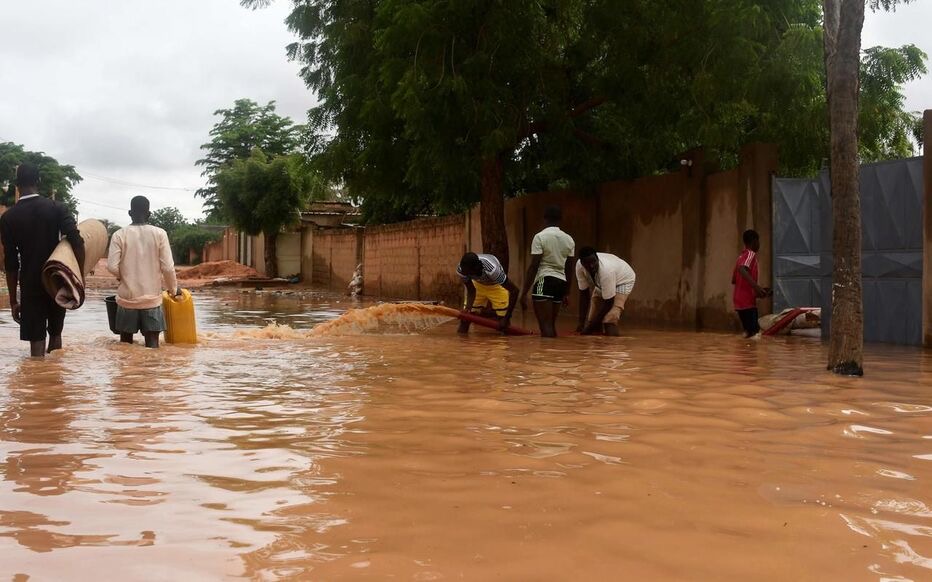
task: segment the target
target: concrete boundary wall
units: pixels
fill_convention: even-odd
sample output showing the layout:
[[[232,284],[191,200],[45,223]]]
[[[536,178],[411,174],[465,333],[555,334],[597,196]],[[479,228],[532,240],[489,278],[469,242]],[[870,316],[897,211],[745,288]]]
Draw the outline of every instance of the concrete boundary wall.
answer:
[[[771,175],[778,169],[775,146],[753,143],[742,150],[739,168],[705,175],[701,150],[682,156],[686,163],[676,172],[634,180],[605,183],[589,194],[566,191],[534,193],[507,200],[505,207],[507,235],[510,252],[509,276],[520,288],[528,265],[531,239],[542,227],[545,207],[558,204],[564,212],[563,229],[575,239],[578,248],[589,245],[618,255],[630,262],[639,276],[625,319],[657,326],[733,329],[738,325],[731,306],[731,275],[735,259],[742,248],[741,233],[750,227],[760,231],[765,248],[770,243],[772,224]],[[305,243],[305,282],[343,291],[356,265],[355,255],[364,267],[364,294],[383,298],[459,301],[463,290],[454,270],[464,250],[482,252],[478,208],[466,214],[357,229],[314,230],[312,244]],[[771,254],[766,248],[760,255],[761,284],[770,285]],[[574,286],[570,302],[578,306],[578,292]],[[306,263],[307,248],[314,248],[310,267]]]
[[[778,166],[775,145],[751,144],[742,149],[739,166],[732,170],[707,174],[701,149],[685,154],[679,170],[666,174],[603,184],[591,193],[564,191],[534,193],[508,200],[505,207],[507,235],[510,252],[509,275],[520,288],[526,271],[532,237],[542,226],[544,208],[559,204],[564,214],[563,229],[573,236],[578,248],[589,245],[618,255],[630,262],[639,276],[624,318],[649,325],[693,328],[734,329],[738,326],[731,304],[733,262],[742,248],[741,233],[750,227],[760,231],[763,248],[759,256],[762,285],[770,286],[772,221],[771,178]],[[390,299],[439,300],[458,305],[463,292],[455,270],[463,251],[482,251],[478,208],[466,214],[369,227],[322,228],[307,224],[301,234],[301,269],[303,282],[344,293],[357,265],[362,264],[365,295]],[[261,236],[251,246],[261,273]],[[573,287],[571,312],[575,313],[579,294]]]
[[[422,300],[442,300],[449,303],[456,303],[461,294],[461,284],[455,272],[456,265],[465,251],[464,235],[466,220],[464,214],[440,218],[421,219],[403,223],[371,227],[366,229],[363,238],[363,252],[364,294],[375,296]]]

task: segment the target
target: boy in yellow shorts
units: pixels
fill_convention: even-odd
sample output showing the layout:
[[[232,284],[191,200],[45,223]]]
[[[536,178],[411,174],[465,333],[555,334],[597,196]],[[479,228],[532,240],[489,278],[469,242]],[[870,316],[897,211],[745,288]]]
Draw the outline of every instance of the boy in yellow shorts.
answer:
[[[509,327],[512,315],[517,301],[519,290],[508,278],[498,259],[490,254],[478,254],[470,252],[464,254],[457,269],[458,275],[462,278],[466,293],[464,311],[472,312],[499,318],[499,330],[503,331]],[[460,321],[458,332],[462,334],[468,333],[470,322]]]

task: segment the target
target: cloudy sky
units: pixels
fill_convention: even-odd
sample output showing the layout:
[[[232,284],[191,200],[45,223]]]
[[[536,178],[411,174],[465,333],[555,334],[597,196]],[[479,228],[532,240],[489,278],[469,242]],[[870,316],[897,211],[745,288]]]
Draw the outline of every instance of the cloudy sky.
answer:
[[[0,141],[13,141],[76,166],[84,180],[76,189],[82,217],[99,217],[125,224],[129,198],[139,193],[149,196],[154,208],[177,206],[191,220],[201,215],[201,205],[192,192],[204,183],[194,163],[213,123],[213,111],[231,105],[236,98],[248,97],[262,103],[275,99],[279,112],[301,122],[315,99],[297,76],[298,65],[285,60],[285,46],[294,39],[283,23],[292,2],[281,0],[258,12],[241,8],[237,0],[0,0],[4,34],[0,44]],[[932,40],[927,32],[932,19],[932,0],[920,0],[891,14],[867,14],[863,46],[916,44],[932,55]],[[932,77],[926,77],[905,88],[910,110],[932,109]]]

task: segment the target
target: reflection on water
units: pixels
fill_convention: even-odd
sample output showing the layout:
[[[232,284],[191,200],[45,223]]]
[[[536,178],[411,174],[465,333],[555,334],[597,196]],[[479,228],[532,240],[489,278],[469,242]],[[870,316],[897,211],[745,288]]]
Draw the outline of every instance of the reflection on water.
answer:
[[[106,328],[102,303],[96,297],[66,321],[66,349],[42,362],[28,360],[6,313],[0,329],[0,573],[43,579],[213,580],[227,576],[272,579],[579,579],[920,580],[932,578],[932,364],[926,353],[898,348],[871,348],[867,378],[846,380],[822,372],[825,352],[819,343],[788,338],[752,343],[724,335],[634,331],[624,338],[508,339],[478,330],[468,338],[457,337],[451,325],[423,334],[308,337],[304,332],[287,341],[238,338],[234,330],[276,322],[304,330],[332,319],[352,304],[332,298],[230,293],[198,296],[199,328],[212,336],[198,347],[165,346],[160,352],[119,344]]]

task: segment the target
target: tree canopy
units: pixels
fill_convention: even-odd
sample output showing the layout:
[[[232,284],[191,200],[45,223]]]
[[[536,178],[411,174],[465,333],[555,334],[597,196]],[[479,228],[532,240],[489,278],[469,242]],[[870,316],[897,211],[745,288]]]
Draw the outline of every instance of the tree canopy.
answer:
[[[218,198],[235,228],[250,235],[265,234],[265,252],[266,271],[269,276],[275,276],[276,270],[275,246],[278,234],[283,228],[299,221],[299,212],[306,205],[313,187],[311,176],[303,155],[269,156],[256,147],[248,158],[236,160],[222,168],[216,176]]]
[[[152,212],[149,219],[149,223],[163,229],[168,233],[172,233],[180,227],[187,224],[187,220],[178,208],[174,207],[164,207],[156,210]]]
[[[180,210],[175,207],[163,207],[152,212],[149,219],[149,223],[165,230],[168,235],[175,262],[179,264],[184,264],[188,262],[190,253],[193,249],[198,261],[204,246],[221,238],[223,232],[217,227],[212,228],[200,222],[189,223]]]
[[[74,215],[77,215],[77,201],[72,194],[72,188],[83,180],[73,166],[61,164],[53,158],[41,152],[27,151],[24,146],[9,142],[0,142],[0,204],[11,206],[15,200],[15,170],[18,165],[25,162],[32,163],[38,167],[40,175],[39,191],[43,196],[52,197],[66,205]]]
[[[610,179],[631,178],[664,170],[682,152],[701,145],[724,167],[734,162],[743,143],[763,140],[779,144],[784,174],[801,175],[815,173],[829,155],[822,34],[822,9],[820,0],[624,0],[478,0],[470,3],[445,0],[295,0],[287,23],[300,39],[288,48],[288,55],[302,64],[302,77],[321,100],[309,113],[309,143],[314,165],[352,197],[362,199],[365,219],[386,222],[420,213],[460,211],[481,199],[484,207],[499,197],[561,185],[588,186]],[[864,51],[861,152],[867,160],[910,154],[916,116],[904,111],[900,84],[925,73],[925,55],[914,46],[897,49],[875,48]],[[244,5],[261,6],[265,0],[243,0]],[[483,222],[498,220],[483,209]],[[494,223],[483,239],[502,228]]]
[[[210,141],[200,146],[206,155],[195,164],[204,168],[202,175],[208,179],[208,185],[196,191],[196,196],[203,198],[209,219],[217,219],[225,215],[217,191],[217,175],[221,169],[235,160],[249,158],[253,149],[258,148],[270,156],[295,154],[300,148],[302,127],[294,125],[291,119],[278,115],[275,111],[275,102],[271,101],[262,106],[249,99],[237,99],[232,108],[216,110],[214,115],[221,117],[210,132]]]

